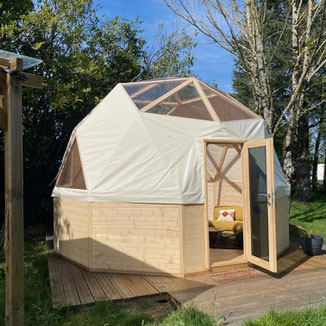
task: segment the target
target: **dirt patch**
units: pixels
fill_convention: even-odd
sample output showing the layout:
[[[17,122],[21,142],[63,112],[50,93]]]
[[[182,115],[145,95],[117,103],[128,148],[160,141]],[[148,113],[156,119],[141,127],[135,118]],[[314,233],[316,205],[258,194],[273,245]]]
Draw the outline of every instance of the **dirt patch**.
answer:
[[[150,316],[154,321],[158,322],[168,315],[176,309],[167,299],[161,298],[157,301],[155,297],[151,298],[139,298],[122,301],[115,302],[115,305],[125,311],[129,314],[143,313]]]

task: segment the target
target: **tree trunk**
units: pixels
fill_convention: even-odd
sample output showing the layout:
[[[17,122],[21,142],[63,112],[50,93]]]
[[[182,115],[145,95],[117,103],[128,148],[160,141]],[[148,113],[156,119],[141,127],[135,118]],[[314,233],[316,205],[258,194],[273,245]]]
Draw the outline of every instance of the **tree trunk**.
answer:
[[[317,173],[319,156],[318,152],[319,150],[321,138],[321,133],[319,130],[318,132],[315,145],[314,154],[313,164],[312,177],[312,186],[313,190],[316,190],[317,188],[317,184],[318,180],[317,179]]]
[[[299,201],[306,202],[310,201],[310,176],[309,153],[309,131],[308,114],[305,114],[299,119],[298,124],[298,144],[297,149],[298,147],[296,170],[296,194]]]
[[[290,112],[289,127],[286,134],[285,139],[283,146],[283,155],[282,159],[283,163],[283,171],[287,180],[287,181],[291,188],[292,190],[293,177],[294,173],[294,169],[292,153],[293,146],[296,129],[296,124],[297,126],[295,115],[295,109],[291,108]]]

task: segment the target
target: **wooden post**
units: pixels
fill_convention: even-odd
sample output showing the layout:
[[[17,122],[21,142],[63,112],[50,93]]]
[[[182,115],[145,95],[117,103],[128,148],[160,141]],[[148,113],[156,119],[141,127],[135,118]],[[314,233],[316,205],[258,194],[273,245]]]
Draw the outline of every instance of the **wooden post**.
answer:
[[[0,128],[4,131],[5,137],[5,210],[6,236],[5,240],[6,264],[6,326],[24,326],[24,229],[23,206],[23,154],[22,131],[22,86],[37,88],[42,88],[42,78],[28,73],[22,73],[23,67],[23,60],[19,58],[11,60],[0,58],[0,68],[6,69],[4,71],[0,70]]]
[[[22,84],[7,72],[4,90],[4,109],[7,116],[7,129],[5,132],[5,192],[6,238],[6,326],[20,326],[24,325],[24,233],[23,210],[23,159],[22,136]],[[22,59],[15,59],[15,69],[19,71],[22,70]]]

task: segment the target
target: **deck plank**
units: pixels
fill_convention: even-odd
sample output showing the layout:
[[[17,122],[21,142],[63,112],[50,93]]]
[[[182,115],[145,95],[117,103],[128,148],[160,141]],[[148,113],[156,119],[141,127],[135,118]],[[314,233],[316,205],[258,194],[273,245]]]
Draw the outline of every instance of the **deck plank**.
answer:
[[[70,267],[69,265],[70,263],[62,259],[61,258],[58,262],[64,291],[65,293],[66,301],[67,305],[73,305],[71,306],[80,305],[81,303],[78,294],[73,281],[72,277],[70,273]]]
[[[107,277],[113,285],[116,290],[117,290],[122,299],[132,298],[135,297],[134,295],[126,285],[120,277],[122,275],[118,274],[110,273],[105,273]]]
[[[157,294],[160,292],[155,288],[145,279],[143,275],[136,275],[136,274],[132,276],[134,282],[137,282],[144,290],[147,296],[148,295]]]
[[[129,275],[125,274],[119,276],[120,280],[126,285],[133,294],[136,297],[141,296],[145,296],[146,294],[145,290],[136,282],[136,277],[133,275]]]
[[[87,285],[95,301],[107,301],[107,298],[102,288],[98,282],[94,274],[81,268],[82,269],[80,269]]]
[[[58,264],[58,260],[56,256],[52,255],[49,255],[48,260],[48,266],[50,283],[53,300],[56,304],[57,305],[64,305],[66,301],[66,297],[64,291]]]
[[[326,274],[326,270],[311,270],[309,274],[305,271],[289,274],[282,278],[277,278],[269,276],[243,281],[235,281],[226,283],[222,286],[209,289],[201,292],[197,290],[179,293],[170,293],[174,298],[184,306],[194,303],[202,310],[212,315],[226,315],[228,323],[234,323],[242,321],[246,318],[259,316],[269,309],[272,308],[276,309],[293,308],[314,303],[325,302],[326,292],[326,285],[319,281],[325,278]],[[214,298],[218,299],[213,303]]]
[[[121,299],[121,297],[118,292],[114,287],[110,281],[106,276],[105,273],[95,273],[95,276],[99,284],[102,288],[108,300],[116,300]]]
[[[79,267],[73,264],[70,264],[70,270],[72,277],[74,283],[79,296],[80,300],[82,304],[89,304],[95,302],[95,300],[88,287],[85,280]]]

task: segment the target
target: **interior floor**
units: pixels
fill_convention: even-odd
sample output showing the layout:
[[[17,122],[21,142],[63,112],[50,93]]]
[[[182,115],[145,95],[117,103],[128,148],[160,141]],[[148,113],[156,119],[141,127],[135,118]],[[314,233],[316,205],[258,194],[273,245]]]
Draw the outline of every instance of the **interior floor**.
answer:
[[[228,265],[234,265],[241,264],[245,262],[242,249],[222,249],[210,248],[210,258],[211,268],[223,266]]]
[[[218,267],[226,265],[230,265],[241,264],[245,262],[243,254],[243,243],[236,238],[236,236],[222,235],[215,234],[210,233],[210,260],[211,268]]]

